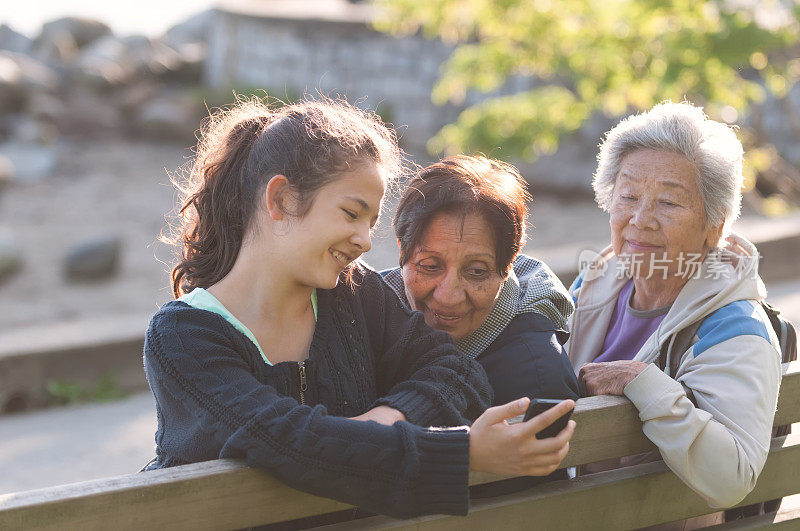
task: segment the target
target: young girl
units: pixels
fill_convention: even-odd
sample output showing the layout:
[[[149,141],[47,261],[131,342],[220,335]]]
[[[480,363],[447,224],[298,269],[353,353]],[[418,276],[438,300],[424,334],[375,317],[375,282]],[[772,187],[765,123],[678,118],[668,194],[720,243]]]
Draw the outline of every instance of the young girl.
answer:
[[[401,518],[426,513],[467,514],[469,468],[499,473],[544,475],[554,470],[567,451],[572,424],[557,437],[539,441],[532,435],[573,406],[570,400],[526,424],[508,425],[503,420],[525,411],[527,398],[486,411],[470,428],[464,426],[482,413],[491,400],[487,378],[478,364],[458,352],[448,335],[428,328],[421,314],[408,312],[377,273],[355,260],[370,248],[370,231],[378,217],[387,181],[400,171],[400,155],[393,135],[378,119],[338,101],[308,101],[273,110],[252,100],[213,117],[203,131],[194,164],[183,189],[181,256],[172,273],[175,300],[164,305],[151,321],[145,343],[145,370],[158,407],[157,456],[148,468],[159,468],[220,458],[240,458],[267,471],[293,487]],[[445,431],[427,426],[462,426]]]

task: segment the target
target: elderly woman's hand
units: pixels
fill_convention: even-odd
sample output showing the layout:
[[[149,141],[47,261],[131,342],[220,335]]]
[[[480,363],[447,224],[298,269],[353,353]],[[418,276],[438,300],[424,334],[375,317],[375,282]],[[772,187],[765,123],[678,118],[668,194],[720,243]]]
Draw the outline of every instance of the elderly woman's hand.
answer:
[[[629,360],[595,363],[588,363],[582,366],[579,375],[579,381],[583,396],[608,395],[615,395],[622,396],[624,387],[646,368],[647,364],[639,361]]]

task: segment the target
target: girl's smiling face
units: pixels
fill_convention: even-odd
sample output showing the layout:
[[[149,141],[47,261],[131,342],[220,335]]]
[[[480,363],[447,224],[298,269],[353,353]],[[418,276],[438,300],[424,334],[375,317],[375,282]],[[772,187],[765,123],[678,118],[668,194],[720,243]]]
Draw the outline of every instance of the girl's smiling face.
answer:
[[[346,267],[371,248],[371,230],[379,216],[385,189],[385,180],[378,165],[372,161],[363,161],[318,190],[308,211],[302,218],[290,220],[285,251],[290,254],[295,265],[294,273],[300,283],[312,287],[330,289],[336,286],[339,276]]]
[[[456,340],[464,338],[479,328],[493,308],[504,279],[497,271],[494,239],[486,221],[481,215],[472,213],[465,215],[444,212],[437,214],[432,218],[409,259],[401,269],[407,298],[412,309],[423,312],[426,323],[435,329],[447,332]]]

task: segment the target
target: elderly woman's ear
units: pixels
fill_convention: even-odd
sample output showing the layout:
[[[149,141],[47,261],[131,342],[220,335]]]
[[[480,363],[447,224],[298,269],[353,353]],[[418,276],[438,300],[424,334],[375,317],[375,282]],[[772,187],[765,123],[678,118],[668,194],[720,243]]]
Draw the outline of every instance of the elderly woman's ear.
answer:
[[[705,244],[708,249],[712,249],[718,246],[724,246],[724,244],[721,240],[724,224],[719,224],[718,226],[712,227],[708,230]]]

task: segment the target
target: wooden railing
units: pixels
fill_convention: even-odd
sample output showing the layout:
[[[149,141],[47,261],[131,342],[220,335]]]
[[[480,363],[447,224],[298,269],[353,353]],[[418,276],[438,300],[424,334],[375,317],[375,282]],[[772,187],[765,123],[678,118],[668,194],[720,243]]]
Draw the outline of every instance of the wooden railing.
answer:
[[[0,496],[0,529],[234,529],[279,522],[349,509],[349,505],[297,491],[262,472],[229,459],[203,463]],[[473,501],[468,517],[428,516],[405,521],[379,516],[340,524],[342,529],[485,529],[489,528],[586,529],[629,529],[691,517],[713,512],[702,498],[689,489],[661,461],[544,484],[516,494]],[[619,397],[595,397],[578,400],[573,417],[578,424],[568,454],[561,466],[566,467],[643,452],[655,448],[642,432],[636,409],[627,399]],[[774,439],[770,455],[754,489],[740,505],[746,505],[800,492],[800,434]],[[783,378],[775,422],[776,426],[800,421],[800,361],[783,365]],[[472,474],[470,484],[479,484],[503,479],[485,474]],[[748,523],[751,528],[772,523],[769,515]],[[793,522],[800,526],[800,513]]]

